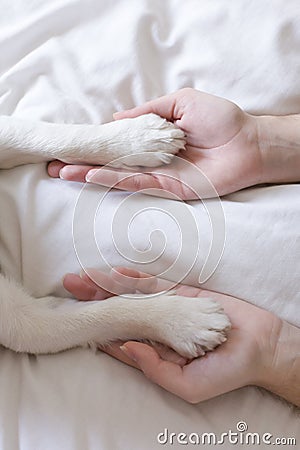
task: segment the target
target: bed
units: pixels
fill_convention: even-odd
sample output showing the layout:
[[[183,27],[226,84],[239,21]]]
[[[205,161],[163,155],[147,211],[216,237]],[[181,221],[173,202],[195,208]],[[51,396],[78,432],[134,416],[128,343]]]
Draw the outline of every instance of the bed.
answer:
[[[147,0],[58,0],[51,2],[36,0],[1,0],[0,31],[0,114],[63,123],[102,123],[112,120],[112,113],[186,86],[190,86],[230,99],[249,112],[257,114],[287,114],[300,112],[300,8],[298,0],[224,2],[220,0],[153,1]],[[299,410],[261,388],[246,387],[197,405],[190,405],[149,382],[142,374],[102,353],[84,349],[76,349],[49,356],[20,355],[0,347],[0,450],[55,450],[147,450],[165,447],[181,448],[183,444],[169,439],[163,444],[165,433],[220,433],[238,430],[239,422],[245,423],[249,432],[272,433],[272,440],[292,437],[300,442]],[[220,201],[177,203],[175,214],[172,201],[156,199],[143,196],[111,191],[96,215],[95,235],[90,242],[85,213],[80,210],[80,199],[87,194],[92,207],[106,190],[48,178],[44,163],[0,171],[1,210],[0,247],[2,270],[18,280],[37,297],[53,294],[68,297],[60,282],[65,272],[79,272],[81,263],[86,267],[123,264],[126,258],[114,245],[110,230],[116,212],[129,203],[135,211],[143,210],[130,229],[132,240],[124,243],[121,236],[122,251],[143,250],[147,249],[154,229],[163,231],[167,244],[163,259],[146,267],[149,272],[160,273],[175,260],[181,235],[172,214],[184,228],[187,211],[197,225],[201,244],[195,260],[190,260],[189,239],[183,242],[182,264],[175,267],[172,276],[191,284],[196,284],[210,247],[211,230],[206,208],[214,207]],[[300,185],[254,187],[223,197],[221,204],[226,226],[226,237],[219,264],[205,283],[205,287],[242,298],[274,312],[295,325],[300,327],[299,253]],[[237,447],[227,442],[224,448]],[[77,217],[73,235],[75,210]],[[291,444],[284,448],[297,448]]]

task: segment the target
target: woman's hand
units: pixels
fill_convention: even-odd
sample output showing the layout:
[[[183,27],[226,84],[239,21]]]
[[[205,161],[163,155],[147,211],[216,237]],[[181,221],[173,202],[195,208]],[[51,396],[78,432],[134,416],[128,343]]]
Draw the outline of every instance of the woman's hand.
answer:
[[[148,113],[155,113],[173,122],[185,132],[187,141],[186,150],[181,151],[170,165],[138,173],[136,171],[112,169],[108,167],[96,171],[90,166],[75,166],[65,165],[56,161],[49,164],[48,171],[50,176],[76,181],[87,181],[101,185],[133,191],[149,188],[157,188],[162,189],[159,195],[165,196],[163,191],[170,192],[185,200],[194,199],[199,196],[203,198],[215,195],[224,195],[264,181],[262,170],[262,159],[258,142],[256,118],[245,113],[235,104],[227,100],[189,88],[185,88],[170,95],[162,97],[130,110],[118,113],[114,116],[117,120],[137,116]],[[207,177],[216,189],[215,193],[208,189],[204,177]]]
[[[127,342],[120,347],[120,342],[105,351],[118,359],[142,370],[149,379],[171,392],[192,403],[196,403],[247,385],[263,386],[295,403],[300,403],[299,376],[292,371],[298,369],[294,357],[300,344],[299,330],[284,322],[273,314],[239,299],[189,286],[180,285],[176,290],[179,295],[194,297],[210,297],[221,303],[232,324],[227,341],[215,350],[189,362],[181,358],[172,351],[168,352],[161,351],[143,343]],[[99,285],[104,280],[114,293],[155,292],[168,288],[169,283],[132,269],[118,268],[108,276],[99,272],[96,276]],[[76,275],[67,275],[64,280],[65,287],[76,297],[83,299],[104,299],[109,297],[110,293],[100,288],[85,275],[81,278]]]

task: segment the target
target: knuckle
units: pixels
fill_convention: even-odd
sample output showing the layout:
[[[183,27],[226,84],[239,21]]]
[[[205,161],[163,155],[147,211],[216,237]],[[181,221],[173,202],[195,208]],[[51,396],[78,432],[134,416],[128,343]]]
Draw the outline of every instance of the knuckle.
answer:
[[[161,189],[165,189],[164,178],[161,178],[160,175],[156,175],[154,172],[153,174],[149,174],[149,185],[150,185],[155,188]]]
[[[199,400],[195,392],[195,389],[190,382],[186,379],[185,378],[182,382],[180,391],[178,393],[181,398],[187,402],[191,404],[195,404],[199,402]]]
[[[155,383],[156,383],[157,379],[155,372],[152,368],[151,368],[146,367],[142,368],[143,372],[146,377],[146,378]]]
[[[183,395],[182,398],[186,401],[191,404],[195,404],[199,403],[199,400],[196,398],[194,390],[188,387],[185,390]]]
[[[186,401],[191,404],[198,404],[199,402],[197,399],[193,398],[188,398]]]
[[[190,94],[195,92],[195,89],[191,87],[184,87],[186,88],[182,88],[180,91],[181,93],[186,94]]]
[[[133,186],[136,190],[140,190],[142,188],[143,180],[143,176],[139,174],[135,175],[132,179],[132,182]]]

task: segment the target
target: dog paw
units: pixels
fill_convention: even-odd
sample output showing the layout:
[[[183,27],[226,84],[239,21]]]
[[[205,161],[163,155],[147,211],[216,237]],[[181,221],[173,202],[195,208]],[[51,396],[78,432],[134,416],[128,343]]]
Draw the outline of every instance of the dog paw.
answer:
[[[226,334],[229,330],[231,326],[230,321],[220,305],[213,300],[206,298],[192,298],[169,295],[170,306],[165,305],[168,310],[168,314],[161,314],[159,321],[159,326],[158,335],[156,340],[172,348],[181,355],[189,359],[204,355],[208,351],[212,350],[227,340]]]
[[[108,165],[119,168],[136,166],[155,167],[164,164],[168,164],[172,161],[173,155],[185,147],[185,137],[184,132],[171,123],[157,115],[152,113],[133,118],[120,120],[115,122],[118,127],[118,136],[116,136],[116,141],[120,159],[112,161]]]

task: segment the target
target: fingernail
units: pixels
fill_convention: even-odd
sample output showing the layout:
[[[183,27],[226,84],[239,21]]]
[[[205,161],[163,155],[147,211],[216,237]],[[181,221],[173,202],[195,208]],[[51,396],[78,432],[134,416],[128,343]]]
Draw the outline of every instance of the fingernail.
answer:
[[[85,269],[81,269],[79,273],[80,278],[82,279],[86,274],[87,273],[83,270]]]
[[[91,169],[86,175],[85,180],[88,182],[92,181],[92,179],[94,176],[98,171],[97,169]]]
[[[125,353],[126,356],[135,362],[137,362],[137,360],[135,354],[124,345],[122,345],[121,347],[120,345],[120,350]]]
[[[63,285],[64,281],[68,274],[65,274],[62,278],[62,283]]]
[[[59,177],[62,179],[66,179],[66,180],[70,179],[71,176],[75,174],[76,176],[77,172],[77,167],[75,166],[68,165],[63,167],[62,167],[59,172]],[[64,176],[65,172],[67,176],[66,177]]]

